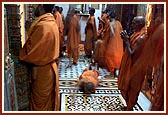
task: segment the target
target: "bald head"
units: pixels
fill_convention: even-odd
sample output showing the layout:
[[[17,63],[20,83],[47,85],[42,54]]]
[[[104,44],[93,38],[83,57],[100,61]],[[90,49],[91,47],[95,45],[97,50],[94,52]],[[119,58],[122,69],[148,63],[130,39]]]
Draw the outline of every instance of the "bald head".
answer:
[[[144,26],[145,28],[146,21],[144,17],[142,16],[138,16],[134,17],[134,18],[132,22],[132,26],[134,31],[138,31],[142,29]]]
[[[92,82],[86,82],[84,88],[84,93],[88,93],[89,94],[93,92],[94,92],[94,86]]]
[[[39,4],[36,8],[34,12],[35,16],[38,17],[46,13],[52,13],[54,6],[54,4]]]

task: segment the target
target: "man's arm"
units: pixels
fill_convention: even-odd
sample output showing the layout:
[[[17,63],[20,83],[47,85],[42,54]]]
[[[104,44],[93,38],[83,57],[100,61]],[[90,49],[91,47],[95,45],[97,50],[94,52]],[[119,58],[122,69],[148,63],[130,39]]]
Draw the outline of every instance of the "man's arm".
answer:
[[[145,38],[146,37],[145,34],[141,35],[135,43],[133,47],[131,49],[130,42],[129,38],[130,40],[130,38],[127,33],[126,31],[122,31],[121,34],[120,34],[123,39],[124,43],[125,41],[126,47],[130,55],[133,55],[136,50]]]
[[[131,49],[130,42],[126,43],[126,46],[128,51],[130,55],[133,55],[134,53],[140,45],[141,44],[142,44],[145,38],[145,34],[143,34],[143,35],[139,37],[137,41],[135,43],[133,47]]]

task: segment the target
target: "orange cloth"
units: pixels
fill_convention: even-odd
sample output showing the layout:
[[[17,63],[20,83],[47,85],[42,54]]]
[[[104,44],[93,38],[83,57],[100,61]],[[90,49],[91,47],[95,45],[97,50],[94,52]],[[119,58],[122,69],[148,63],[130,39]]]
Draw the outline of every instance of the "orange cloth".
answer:
[[[165,92],[164,91],[164,76],[163,71],[162,71],[161,75],[157,77],[159,77],[158,83],[156,89],[156,93],[154,95],[152,102],[151,111],[164,111],[164,101],[165,103],[164,98],[164,93],[167,93]],[[161,69],[163,70],[163,68]]]
[[[32,68],[32,78],[33,78],[32,82],[31,97],[30,106],[31,110],[40,111],[50,110],[49,111],[55,110],[59,110],[60,99],[59,94],[59,85],[58,68],[55,62],[56,59],[59,55],[59,33],[57,25],[53,16],[51,13],[47,13],[37,18],[32,24],[28,32],[28,38],[26,42],[20,52],[20,57],[19,55],[20,60],[30,63],[35,65]]]
[[[103,40],[97,40],[96,43],[94,52],[93,57],[95,62],[98,63],[99,66],[104,67],[105,67],[105,63],[104,58],[105,60],[105,54],[106,50],[105,41]]]
[[[97,36],[97,40],[95,44],[94,52],[92,53],[94,53],[93,56],[95,62],[98,63],[99,66],[104,67],[105,67],[105,63],[104,59],[106,50],[106,43],[104,39],[103,40],[103,36],[105,29],[105,28],[108,24],[108,22],[106,22],[101,19],[99,19],[99,26]]]
[[[74,15],[69,19],[71,19],[69,24],[70,24],[69,26],[67,38],[67,50],[68,56],[69,58],[73,58],[73,61],[77,63],[78,61],[79,52],[78,50],[80,41],[81,43],[81,38],[80,29],[79,20],[77,16],[75,15]]]
[[[85,31],[86,36],[85,37],[85,42],[84,46],[85,54],[88,55],[92,55],[91,52],[94,48],[94,42],[93,42],[96,38],[97,40],[97,33],[96,26],[95,17],[94,16],[90,16],[86,24]]]
[[[123,53],[123,40],[121,38],[120,34],[122,30],[122,27],[120,22],[119,21],[115,21],[116,25],[115,31],[113,27],[112,29],[111,23],[113,22],[109,22],[109,25],[106,30],[104,34],[104,38],[106,41],[105,43],[108,43],[106,44],[107,46],[107,47],[105,55],[105,61],[108,71],[113,72],[114,70],[114,68],[119,69]],[[114,30],[114,32],[112,35],[112,30]]]
[[[122,60],[119,74],[118,81],[118,89],[121,90],[121,93],[124,98],[126,101],[127,105],[127,109],[132,109],[133,107],[137,102],[138,97],[141,87],[141,82],[143,82],[144,78],[141,76],[134,76],[130,75],[134,72],[134,68],[133,66],[137,59],[141,56],[141,52],[142,52],[145,40],[145,39],[140,39],[140,36],[146,35],[145,34],[146,29],[144,28],[143,28],[138,32],[136,32],[131,36],[130,41],[131,48],[134,48],[135,44],[137,45],[138,43],[138,46],[133,55],[130,55],[127,49],[126,49],[122,58]],[[141,42],[139,41],[141,40]],[[141,64],[140,62],[139,64]]]
[[[61,14],[57,11],[54,13],[54,17],[56,21],[60,34],[61,33],[63,32],[63,28],[64,28]]]
[[[164,25],[163,23],[159,25],[157,25],[153,28],[149,28],[151,29],[148,31],[152,31],[149,35],[148,33],[148,38],[146,41],[144,48],[140,57],[136,62],[133,67],[133,72],[131,72],[130,77],[135,79],[133,80],[132,81],[132,85],[134,82],[134,87],[138,88],[139,91],[142,85],[143,81],[143,80],[145,76],[146,72],[148,68],[154,68],[154,73],[159,71],[159,76],[155,76],[153,80],[155,83],[158,81],[158,88],[160,88],[156,90],[156,94],[154,94],[154,99],[152,103],[152,110],[162,110],[163,108],[164,97],[163,93],[164,85],[163,83],[160,84],[164,78],[163,71],[164,71],[161,64],[164,62],[161,63],[161,60],[164,53]],[[161,78],[162,79],[161,81],[159,81],[157,80]],[[161,70],[159,69],[162,68]]]
[[[145,51],[149,53],[145,54],[148,55],[149,62],[146,60],[142,61],[147,65],[143,66],[145,68],[149,66],[153,66],[155,71],[156,72],[160,74],[155,74],[153,82],[157,83],[156,86],[156,92],[154,94],[152,102],[151,110],[154,111],[163,111],[165,109],[164,106],[164,25],[162,22],[160,25],[156,26],[156,28],[154,32],[152,33],[151,38],[149,42],[151,43],[151,48],[148,47],[147,51]],[[151,50],[149,50],[150,48]],[[148,52],[150,51],[150,53]]]
[[[139,63],[141,60],[142,64],[142,68],[146,68],[142,70],[145,70],[147,67],[148,66],[152,67],[153,66],[157,66],[157,65],[160,61],[161,56],[163,55],[164,41],[164,25],[163,23],[159,25],[154,28],[152,33],[149,36],[148,34],[149,38],[146,44],[144,49],[146,49],[139,60]],[[137,68],[138,70],[138,66],[136,66]],[[142,71],[144,72],[146,71]]]
[[[99,19],[99,23],[97,35],[97,39],[102,39],[102,34],[105,24],[105,22],[101,19]]]
[[[95,90],[98,84],[98,80],[99,72],[97,70],[93,70],[85,69],[82,74],[79,78],[79,80],[78,81],[82,79],[84,79],[88,82],[89,82],[93,83],[94,87]]]
[[[61,54],[63,50],[64,40],[64,32],[63,34],[64,30],[64,26],[63,22],[62,18],[63,19],[61,14],[57,11],[54,13],[54,19],[55,17],[56,21],[59,31],[60,47],[60,52]]]
[[[119,89],[127,91],[129,87],[130,83],[130,78],[131,80],[130,76],[131,68],[133,64],[133,60],[135,62],[134,60],[137,60],[138,56],[140,56],[140,52],[137,52],[141,50],[144,48],[141,49],[140,45],[139,44],[139,48],[137,48],[133,55],[134,56],[130,56],[130,55],[127,49],[125,51],[123,55],[120,69],[118,81],[118,87]],[[145,28],[142,28],[141,31],[133,33],[133,34],[130,39],[130,44],[132,48],[134,48],[134,44],[136,43],[140,36],[144,35],[146,30]],[[139,43],[143,44],[140,42],[139,42]],[[136,58],[136,59],[133,58],[137,57]]]
[[[135,76],[137,76],[136,81],[133,82],[137,84],[137,85],[141,85],[139,87],[140,88],[142,84],[140,82],[140,81],[143,82],[144,77],[146,73],[147,69],[151,68],[151,70],[154,66],[156,69],[159,64],[157,63],[160,63],[160,60],[163,54],[164,44],[164,38],[163,40],[164,34],[164,25],[162,24],[158,26],[157,26],[149,36],[148,34],[148,38],[146,40],[145,45],[142,52],[140,57],[136,60],[136,63],[134,63],[133,68],[133,72],[130,73],[131,77],[135,78]]]

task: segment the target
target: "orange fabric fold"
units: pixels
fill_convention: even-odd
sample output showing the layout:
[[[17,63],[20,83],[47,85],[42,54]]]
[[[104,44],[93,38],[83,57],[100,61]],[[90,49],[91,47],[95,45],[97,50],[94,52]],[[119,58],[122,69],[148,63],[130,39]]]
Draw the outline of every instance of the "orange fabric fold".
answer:
[[[95,17],[94,16],[90,16],[86,24],[85,33],[86,34],[85,38],[85,42],[84,46],[85,54],[88,55],[92,55],[91,51],[94,49],[94,42],[93,42],[96,38],[97,40],[97,33],[96,26]]]
[[[94,84],[94,88],[95,90],[98,84],[98,80],[99,72],[96,70],[92,70],[86,69],[88,70],[84,70],[82,74],[79,78],[79,80],[83,79],[83,78],[88,82],[90,82]]]
[[[79,20],[77,16],[75,15],[73,16],[72,16],[70,21],[67,37],[67,50],[68,56],[69,58],[73,58],[73,60],[76,64],[78,62],[79,54],[78,47],[79,49],[79,43],[81,42],[81,38],[80,29]]]
[[[112,36],[112,32],[110,24],[109,27],[105,33],[104,38],[102,39],[109,40],[105,42],[107,46],[106,52],[105,55],[105,60],[108,71],[113,72],[114,70],[114,68],[119,69],[120,66],[123,53],[123,40],[121,39],[120,32],[122,31],[122,27],[120,22],[119,21],[115,21],[116,25],[116,29],[114,34]]]
[[[58,68],[55,62],[55,61],[59,54],[59,33],[57,25],[53,16],[51,13],[47,13],[37,18],[32,24],[28,32],[28,38],[26,42],[20,52],[19,58],[23,61],[30,63],[35,65],[31,68],[32,70],[32,81],[31,86],[32,84],[31,94],[30,107],[32,111],[46,111],[59,110],[59,85]]]

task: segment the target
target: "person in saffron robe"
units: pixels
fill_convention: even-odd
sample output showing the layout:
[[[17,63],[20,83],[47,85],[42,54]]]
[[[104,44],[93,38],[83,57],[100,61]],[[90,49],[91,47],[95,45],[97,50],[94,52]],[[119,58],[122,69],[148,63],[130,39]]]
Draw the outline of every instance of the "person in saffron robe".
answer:
[[[104,33],[109,23],[109,18],[107,18],[107,10],[106,10],[102,12],[102,15],[100,19],[99,17],[99,27],[97,35],[98,36],[97,40],[95,44],[95,48],[93,54],[94,62],[99,64],[98,65],[98,66],[103,67],[105,67],[105,60],[104,62],[105,58],[106,46],[107,45],[106,41],[108,40],[105,40]]]
[[[104,39],[102,37],[103,31],[106,23],[105,19],[106,21],[108,10],[106,9],[103,11],[102,12],[101,18],[99,17],[98,16],[99,23],[97,35],[97,40],[102,39]]]
[[[150,61],[145,60],[145,61],[146,62],[142,61],[147,64],[146,65],[145,68],[149,66],[149,64],[151,68],[151,65],[154,69],[153,85],[154,83],[155,85],[153,86],[155,90],[153,96],[151,108],[151,111],[164,111],[165,108],[164,107],[164,74],[164,26],[163,19],[161,19],[165,16],[162,17],[157,17],[155,20],[155,29],[153,29],[153,33],[152,34],[149,42],[151,43],[150,53],[149,54],[149,49],[148,47],[148,52],[149,58],[148,58]]]
[[[79,44],[81,41],[81,35],[80,31],[79,18],[77,15],[78,12],[74,9],[73,8],[70,15],[70,20],[69,20],[70,22],[68,26],[69,27],[67,33],[68,31],[67,36],[67,50],[69,61],[69,65],[66,67],[71,67],[72,65],[72,63],[71,63],[73,59],[73,64],[76,65],[77,65],[79,56],[79,50],[78,52]]]
[[[141,76],[134,76],[130,75],[134,72],[134,68],[133,67],[136,62],[136,60],[140,57],[145,43],[146,37],[145,18],[141,16],[137,16],[136,18],[135,16],[132,22],[132,25],[134,32],[131,36],[132,37],[129,37],[126,31],[122,31],[121,34],[121,35],[123,39],[126,44],[126,48],[123,56],[120,68],[118,79],[118,89],[121,90],[121,93],[126,102],[127,105],[126,110],[128,111],[132,111],[133,109],[133,108],[137,102],[138,97],[141,87],[142,84],[139,82],[143,81],[143,77]],[[141,64],[140,62],[139,64]]]
[[[97,34],[96,25],[94,13],[95,13],[95,9],[94,8],[90,8],[89,12],[90,16],[86,24],[85,31],[85,35],[86,35],[85,39],[84,48],[86,56],[86,57],[91,58],[92,56],[92,52],[94,49],[94,42],[97,38]]]
[[[61,14],[63,23],[64,23],[64,19],[63,8],[61,7],[59,7],[59,13]]]
[[[92,94],[90,93],[95,93],[96,88],[98,84],[98,80],[99,72],[98,70],[89,70],[89,68],[86,68],[80,76],[81,77],[77,78],[77,87],[76,85],[77,89],[78,90],[79,90],[85,93]]]
[[[31,111],[58,111],[60,106],[59,85],[58,67],[55,61],[58,58],[59,54],[59,31],[54,17],[52,13],[52,10],[54,6],[54,4],[44,4],[39,7],[37,7],[39,11],[39,17],[36,18],[32,24],[27,34],[28,38],[26,42],[20,52],[19,59],[24,62],[26,62],[27,66],[32,65],[31,67],[32,71],[31,91],[30,108]]]
[[[104,33],[104,39],[107,41],[105,42],[107,47],[106,46],[105,57],[105,62],[107,70],[110,72],[110,75],[106,75],[105,78],[110,78],[110,79],[118,76],[117,75],[116,73],[118,69],[119,70],[121,62],[121,61],[123,54],[123,41],[120,35],[121,31],[122,31],[122,27],[121,23],[117,20],[116,19],[115,20],[116,16],[115,12],[110,12],[108,15],[110,22],[108,23],[108,27],[106,29]]]
[[[132,81],[135,84],[138,84],[138,87],[137,85],[133,87],[137,87],[138,90],[140,90],[142,84],[143,85],[145,75],[146,76],[147,71],[152,71],[152,85],[153,84],[151,88],[153,94],[153,98],[151,102],[152,102],[151,111],[163,111],[164,109],[164,26],[163,19],[161,19],[165,16],[158,16],[160,17],[156,17],[156,19],[151,21],[150,25],[147,30],[147,38],[141,55],[137,60],[133,67],[134,70],[130,73],[131,77],[135,77],[136,75],[136,79]],[[151,78],[146,77],[148,78],[146,79],[151,79]],[[140,63],[142,64],[139,64]]]
[[[97,35],[97,41],[98,39],[102,39],[102,38],[101,34],[105,25],[105,22],[101,19],[103,18],[98,17],[99,23]]]
[[[63,30],[64,32],[64,26],[62,18],[62,16],[59,11],[59,6],[55,6],[53,15],[54,15],[56,21],[59,31],[60,45],[60,52],[59,57],[62,57],[63,55],[63,51],[64,39],[64,35]]]

